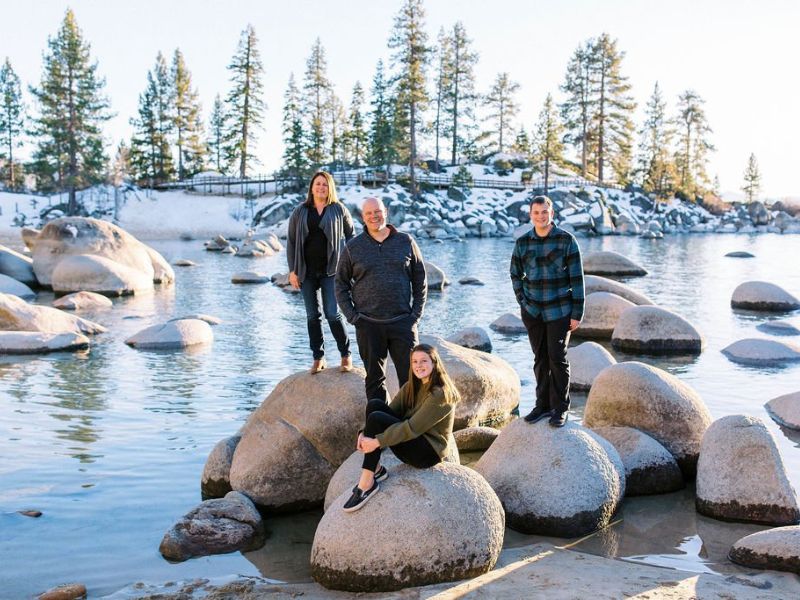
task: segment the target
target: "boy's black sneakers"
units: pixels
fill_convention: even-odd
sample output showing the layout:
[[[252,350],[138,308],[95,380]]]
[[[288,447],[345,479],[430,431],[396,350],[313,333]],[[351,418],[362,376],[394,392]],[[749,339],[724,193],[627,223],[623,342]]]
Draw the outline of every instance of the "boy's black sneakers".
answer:
[[[566,423],[568,419],[568,412],[565,411],[560,413],[556,413],[550,418],[549,423],[552,427],[563,427]]]
[[[539,407],[535,407],[529,414],[523,417],[526,422],[531,423],[535,423],[546,417],[550,417],[552,414],[551,410]]]

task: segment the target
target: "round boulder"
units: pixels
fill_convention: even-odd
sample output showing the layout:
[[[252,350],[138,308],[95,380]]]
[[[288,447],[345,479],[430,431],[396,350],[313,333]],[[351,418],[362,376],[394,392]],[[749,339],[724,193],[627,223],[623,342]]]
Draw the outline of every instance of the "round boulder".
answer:
[[[628,258],[616,252],[610,251],[598,251],[587,253],[583,259],[584,272],[591,275],[612,276],[644,276],[648,274],[648,271]]]
[[[230,282],[237,284],[258,284],[267,283],[270,281],[270,277],[266,274],[261,272],[247,271],[243,272],[239,272],[233,275]]]
[[[327,510],[317,528],[311,552],[311,571],[313,579],[327,588],[357,592],[384,592],[410,587],[472,578],[490,571],[496,562],[502,547],[505,522],[500,501],[484,479],[469,468],[448,463],[442,463],[429,469],[415,469],[404,464],[393,470],[375,497],[358,512],[346,513],[339,509]],[[343,504],[350,493],[349,488],[335,500],[335,505]],[[364,550],[365,539],[369,545],[369,552]]]
[[[90,291],[106,295],[118,296],[145,293],[153,290],[153,274],[138,270],[108,258],[101,256],[86,254],[84,255],[69,255],[58,261],[49,276],[51,285],[55,294],[63,294],[80,291]]]
[[[795,430],[800,430],[800,391],[787,394],[775,398],[766,403],[765,407],[770,417],[780,425]]]
[[[31,299],[36,296],[35,292],[29,287],[23,283],[9,276],[0,273],[0,293],[15,295],[23,299]]]
[[[0,330],[7,331],[30,331],[52,333],[72,333],[90,335],[105,332],[106,328],[94,322],[72,315],[51,307],[29,304],[16,296],[0,293]]]
[[[234,452],[241,438],[239,434],[221,440],[216,444],[207,458],[201,478],[201,494],[204,499],[223,497],[232,490],[230,483],[230,468]]]
[[[450,284],[443,270],[434,264],[426,261],[424,264],[426,273],[426,278],[428,290],[437,291],[442,291],[444,287]]]
[[[637,305],[653,305],[654,303],[650,298],[643,294],[620,282],[608,278],[595,275],[585,275],[584,280],[585,293],[587,296],[592,293],[599,292],[609,292],[621,297]]]
[[[635,304],[613,293],[607,292],[593,292],[585,297],[585,309],[584,316],[578,328],[573,331],[573,335],[585,338],[610,339],[621,314],[629,308],[635,306]]]
[[[519,316],[511,313],[506,313],[490,324],[490,328],[501,333],[508,334],[513,334],[526,333],[526,329],[522,320]]]
[[[156,251],[147,245],[142,244],[150,259],[153,270],[153,283],[160,284],[169,284],[175,281],[175,275],[174,271],[167,261]]]
[[[665,447],[675,458],[684,474],[690,476],[694,474],[702,437],[711,422],[711,416],[702,399],[693,389],[674,376],[662,370],[639,362],[632,361],[615,364],[603,370],[596,378],[589,393],[584,414],[584,425],[593,428],[608,426],[623,426],[635,428],[648,434]]]
[[[468,327],[458,331],[447,338],[447,341],[464,347],[485,352],[492,352],[492,342],[487,332],[482,327]]]
[[[780,336],[795,336],[800,335],[800,329],[788,321],[778,320],[772,320],[755,326],[758,330],[768,334]]]
[[[475,277],[470,276],[468,277],[464,277],[459,280],[459,284],[466,285],[484,286],[485,284],[483,281]]]
[[[335,471],[353,453],[359,428],[363,427],[365,411],[363,392],[364,370],[356,367],[352,372],[342,373],[335,369],[326,369],[317,374],[297,373],[282,380],[252,414],[241,431],[241,439],[235,450],[230,470],[230,482],[232,489],[241,491],[266,509],[276,511],[300,510],[320,505],[323,501],[328,484]]]
[[[740,258],[752,258],[756,257],[751,253],[746,251],[733,251],[725,254],[725,257]]]
[[[747,338],[734,342],[720,351],[731,361],[752,366],[781,366],[788,363],[800,361],[800,346],[793,344],[774,340],[755,338]]]
[[[197,266],[197,263],[188,259],[179,259],[172,263],[176,266],[183,267],[188,267]]]
[[[699,513],[721,520],[754,522],[778,526],[800,523],[800,512],[795,491],[789,482],[785,468],[774,439],[764,423],[756,417],[741,415],[730,415],[713,422],[703,437],[697,467],[696,496],[696,508]]]
[[[202,344],[208,344],[213,342],[213,332],[209,324],[199,319],[181,319],[151,326],[126,339],[125,343],[137,349],[162,350],[179,349]]]
[[[69,294],[53,301],[53,307],[63,310],[77,310],[75,311],[108,308],[113,306],[112,301],[106,296],[92,292],[82,291]]]
[[[16,280],[28,286],[38,286],[39,282],[34,272],[32,259],[0,244],[0,273]]]
[[[607,367],[617,363],[616,359],[602,346],[595,342],[585,342],[569,349],[568,354],[570,365],[570,389],[578,391],[589,390],[598,374]]]
[[[500,433],[499,429],[483,426],[476,426],[459,430],[454,432],[455,443],[459,451],[467,452],[482,451],[488,449]]]
[[[700,354],[705,344],[705,340],[693,324],[674,312],[655,306],[633,306],[624,311],[619,317],[611,338],[613,348],[628,352],[643,352],[649,354]]]
[[[591,431],[571,422],[557,429],[544,422],[531,425],[518,418],[502,430],[496,440],[476,464],[474,469],[484,476],[501,500],[509,527],[525,533],[563,537],[575,537],[587,534],[608,525],[624,494],[625,485],[624,466],[618,454],[611,444]]]
[[[743,538],[734,543],[729,554],[730,560],[745,567],[783,571],[791,572],[800,575],[800,526],[784,526],[754,533]]]
[[[736,287],[732,295],[731,304],[733,308],[752,310],[782,312],[800,309],[800,300],[776,284],[760,281],[747,281]]]
[[[628,427],[598,427],[593,430],[612,444],[619,454],[625,468],[626,496],[662,494],[679,490],[685,487],[683,475],[675,459],[670,452],[650,436],[636,429]]]
[[[85,349],[89,347],[89,340],[86,336],[76,333],[53,333],[26,331],[0,331],[0,354],[20,355],[27,354],[40,354],[58,351],[67,351]]]

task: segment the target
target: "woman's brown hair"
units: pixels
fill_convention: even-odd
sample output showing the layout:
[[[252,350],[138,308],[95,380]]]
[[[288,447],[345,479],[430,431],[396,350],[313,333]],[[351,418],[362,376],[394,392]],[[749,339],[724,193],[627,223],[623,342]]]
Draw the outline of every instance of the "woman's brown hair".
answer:
[[[444,393],[445,401],[449,404],[456,404],[460,399],[460,395],[458,391],[446,371],[440,355],[436,347],[428,344],[420,343],[412,349],[411,354],[418,352],[424,352],[429,356],[433,364],[433,369],[429,381],[430,387],[441,387]],[[412,384],[415,398],[417,393],[422,385],[422,381],[414,374],[413,368],[409,367],[409,380]]]

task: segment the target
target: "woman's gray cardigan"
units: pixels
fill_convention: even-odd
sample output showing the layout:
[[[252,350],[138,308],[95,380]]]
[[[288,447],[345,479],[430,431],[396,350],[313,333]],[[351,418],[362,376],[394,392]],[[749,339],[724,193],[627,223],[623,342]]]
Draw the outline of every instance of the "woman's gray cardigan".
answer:
[[[335,276],[339,255],[346,242],[354,236],[354,230],[353,221],[349,211],[340,201],[328,205],[320,221],[319,225],[327,239],[327,255],[328,259],[326,276]],[[306,268],[304,252],[304,242],[308,234],[307,220],[309,208],[304,202],[294,210],[289,219],[287,237],[286,255],[290,272],[294,272],[301,283],[306,277]]]

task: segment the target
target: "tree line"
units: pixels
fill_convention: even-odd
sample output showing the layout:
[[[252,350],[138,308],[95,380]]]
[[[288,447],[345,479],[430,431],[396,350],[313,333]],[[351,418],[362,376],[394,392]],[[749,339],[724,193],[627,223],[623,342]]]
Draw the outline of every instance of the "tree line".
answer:
[[[623,66],[625,54],[607,33],[580,43],[568,61],[557,101],[548,93],[537,121],[530,130],[518,122],[520,86],[506,71],[498,73],[488,90],[478,91],[474,71],[480,57],[461,22],[439,32],[433,44],[426,33],[423,0],[402,0],[387,43],[392,55],[388,64],[378,60],[368,93],[359,81],[353,87],[347,104],[339,98],[329,77],[326,52],[319,38],[313,43],[301,80],[289,75],[282,110],[282,176],[300,181],[318,167],[333,169],[369,166],[388,170],[395,163],[408,166],[408,185],[416,192],[416,170],[483,160],[496,153],[512,153],[542,173],[546,188],[555,168],[570,167],[592,181],[637,185],[663,198],[678,193],[691,198],[712,187],[707,173],[708,153],[714,150],[702,97],[692,89],[681,92],[671,110],[657,82],[644,109],[644,120],[637,129],[633,119],[636,107]],[[109,162],[101,127],[112,115],[94,59],[71,10],[67,10],[59,31],[47,43],[40,85],[29,87],[37,108],[30,115],[22,99],[21,83],[7,58],[0,70],[0,177],[7,188],[19,189],[26,173],[34,175],[38,191],[69,191],[69,212],[76,211],[75,190],[106,180],[130,178],[142,186],[187,178],[206,169],[245,177],[258,166],[255,150],[267,108],[263,99],[264,67],[253,26],[244,29],[228,67],[228,91],[217,95],[205,123],[198,94],[182,52],[177,47],[169,60],[159,51],[140,94],[137,113],[130,121],[134,131],[129,143],[121,142]],[[26,137],[36,146],[31,160],[23,164],[16,155]],[[433,160],[420,161],[422,147],[429,149]]]

